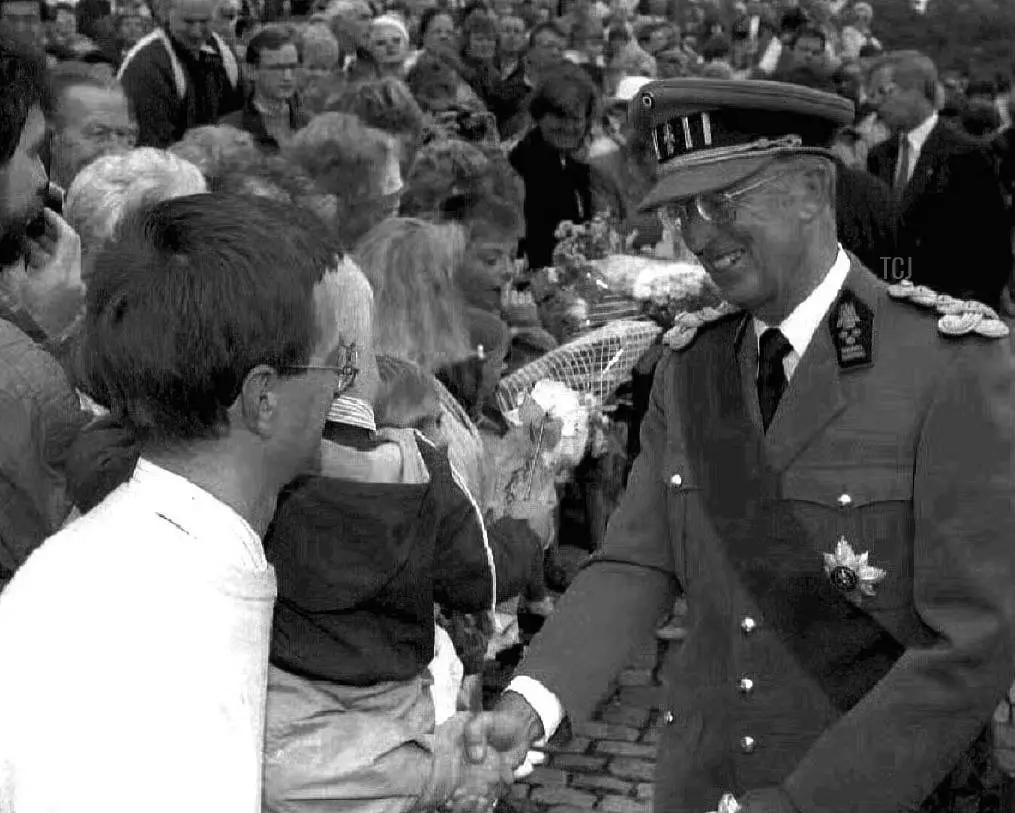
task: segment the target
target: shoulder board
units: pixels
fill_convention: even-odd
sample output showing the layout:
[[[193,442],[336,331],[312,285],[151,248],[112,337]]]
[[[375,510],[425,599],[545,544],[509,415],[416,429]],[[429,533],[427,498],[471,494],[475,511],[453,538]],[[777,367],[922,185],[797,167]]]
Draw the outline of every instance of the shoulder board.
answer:
[[[925,286],[918,286],[906,281],[888,286],[888,295],[896,300],[909,302],[917,306],[932,310],[938,314],[938,331],[943,335],[951,337],[974,335],[995,339],[1006,338],[1011,331],[996,311],[983,303],[972,300],[963,300],[944,294],[940,294]]]
[[[695,311],[689,311],[678,313],[675,318],[673,327],[663,336],[663,344],[675,351],[684,350],[692,344],[700,329],[725,317],[740,312],[739,308],[727,302],[722,302],[718,306],[705,308]]]

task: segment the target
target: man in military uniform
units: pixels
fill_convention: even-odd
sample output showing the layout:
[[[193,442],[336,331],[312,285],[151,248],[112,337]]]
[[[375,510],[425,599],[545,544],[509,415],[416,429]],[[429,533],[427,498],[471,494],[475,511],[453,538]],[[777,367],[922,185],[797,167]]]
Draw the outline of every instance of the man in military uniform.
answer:
[[[649,84],[635,98],[631,112],[650,130],[660,162],[660,178],[642,208],[671,207],[683,224],[685,239],[725,295],[728,305],[679,317],[656,375],[638,457],[602,550],[584,568],[531,648],[496,709],[472,722],[465,741],[471,757],[492,746],[514,766],[564,720],[588,717],[630,654],[682,587],[689,607],[687,640],[663,667],[669,702],[658,753],[654,807],[660,813],[692,813],[735,808],[753,813],[874,813],[999,810],[1006,786],[991,761],[989,721],[1013,679],[1015,602],[1015,366],[1004,325],[989,308],[910,285],[886,285],[836,243],[833,158],[792,137],[810,119],[851,122],[851,104],[813,89],[762,82],[725,82],[679,79]],[[459,798],[459,810],[486,802],[478,792]]]

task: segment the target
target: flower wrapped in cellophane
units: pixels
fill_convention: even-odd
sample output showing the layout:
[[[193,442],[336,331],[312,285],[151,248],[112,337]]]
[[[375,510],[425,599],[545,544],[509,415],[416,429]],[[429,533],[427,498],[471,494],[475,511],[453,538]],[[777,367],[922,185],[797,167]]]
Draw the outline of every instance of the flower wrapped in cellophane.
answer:
[[[502,437],[485,437],[484,443],[491,472],[487,503],[489,515],[495,519],[505,516],[532,515],[533,529],[542,537],[545,547],[553,542],[553,526],[545,519],[552,516],[557,503],[556,484],[561,477],[567,477],[584,456],[589,444],[591,410],[587,400],[565,385],[555,381],[541,380],[535,384],[519,409],[509,417],[514,426]]]

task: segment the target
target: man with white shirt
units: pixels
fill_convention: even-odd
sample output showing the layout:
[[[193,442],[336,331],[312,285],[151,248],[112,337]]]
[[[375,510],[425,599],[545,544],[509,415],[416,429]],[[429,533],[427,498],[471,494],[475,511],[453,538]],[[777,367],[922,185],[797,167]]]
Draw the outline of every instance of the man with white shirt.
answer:
[[[162,202],[125,220],[117,238],[99,255],[89,282],[84,337],[89,380],[123,428],[123,446],[104,449],[102,457],[139,459],[131,477],[84,516],[41,544],[0,595],[0,811],[7,813],[175,813],[186,811],[257,813],[261,808],[261,777],[269,636],[276,584],[260,541],[274,512],[277,492],[315,458],[328,406],[355,376],[336,316],[342,294],[333,251],[287,209],[269,201],[202,194]]]
[[[683,225],[683,237],[727,299],[722,307],[681,315],[665,342],[627,491],[608,529],[605,544],[583,569],[531,647],[495,711],[476,720],[466,732],[470,759],[492,746],[517,765],[530,747],[557,732],[563,719],[586,719],[680,587],[688,600],[687,639],[662,667],[668,705],[658,750],[654,808],[669,813],[735,810],[769,813],[895,813],[900,810],[999,810],[1007,782],[991,765],[989,724],[1015,673],[1015,553],[1010,542],[1015,531],[1015,365],[1004,324],[981,307],[901,284],[889,287],[839,246],[836,235],[834,158],[824,150],[803,148],[797,135],[816,119],[849,121],[852,106],[840,98],[797,86],[685,79],[642,87],[631,108],[656,144],[661,173],[641,208],[668,207]]]
[[[911,274],[912,281],[960,298],[975,299],[997,308],[1012,267],[1012,252],[1003,194],[992,162],[983,145],[939,118],[935,108],[938,75],[932,60],[916,52],[899,52],[885,56],[872,67],[869,96],[880,120],[888,127],[892,136],[869,151],[868,170],[896,189],[900,201],[899,252],[901,259],[897,264]]]

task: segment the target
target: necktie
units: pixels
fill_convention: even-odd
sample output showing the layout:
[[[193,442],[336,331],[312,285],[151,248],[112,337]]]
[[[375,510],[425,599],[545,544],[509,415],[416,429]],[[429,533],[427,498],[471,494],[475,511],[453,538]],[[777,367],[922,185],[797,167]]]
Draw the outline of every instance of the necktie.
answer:
[[[895,187],[896,194],[901,197],[908,183],[911,155],[911,144],[908,136],[903,136],[901,142],[896,170]]]
[[[788,383],[783,363],[784,359],[793,348],[778,328],[769,328],[764,331],[759,341],[759,360],[758,389],[759,403],[764,427],[767,431]]]

